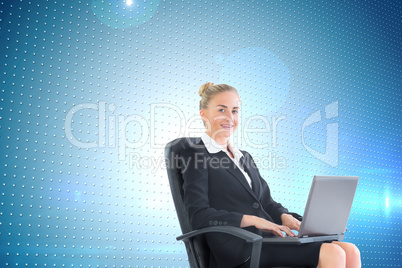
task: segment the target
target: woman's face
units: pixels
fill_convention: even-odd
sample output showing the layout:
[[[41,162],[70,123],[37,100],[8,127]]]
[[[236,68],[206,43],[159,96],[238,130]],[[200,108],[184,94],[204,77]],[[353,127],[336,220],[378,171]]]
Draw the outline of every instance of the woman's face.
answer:
[[[214,96],[210,101],[207,108],[200,111],[200,114],[204,122],[207,129],[207,134],[211,136],[213,139],[219,143],[226,143],[227,139],[233,134],[236,129],[238,125],[239,120],[240,104],[240,98],[236,92],[225,91],[227,92],[220,93]]]

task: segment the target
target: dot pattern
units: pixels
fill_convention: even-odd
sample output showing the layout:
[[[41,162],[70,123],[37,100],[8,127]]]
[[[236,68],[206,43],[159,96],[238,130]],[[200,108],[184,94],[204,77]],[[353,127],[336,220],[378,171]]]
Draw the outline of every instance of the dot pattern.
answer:
[[[239,91],[242,101],[241,124],[233,139],[238,147],[250,152],[270,186],[274,198],[293,211],[302,213],[313,176],[318,174],[357,175],[360,179],[345,240],[356,244],[360,248],[364,267],[399,267],[401,263],[401,170],[401,4],[397,1],[275,1],[178,1],[152,0],[32,1],[0,1],[1,78],[0,99],[0,157],[2,178],[0,188],[0,267],[189,267],[185,247],[174,239],[181,233],[168,184],[163,153],[164,145],[175,137],[201,135],[203,126],[198,113],[198,86],[207,81],[234,85]]]

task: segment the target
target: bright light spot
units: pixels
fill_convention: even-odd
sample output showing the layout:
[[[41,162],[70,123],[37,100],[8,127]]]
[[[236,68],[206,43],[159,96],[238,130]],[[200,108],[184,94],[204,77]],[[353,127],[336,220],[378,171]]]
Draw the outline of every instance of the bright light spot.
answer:
[[[126,3],[128,5],[133,5],[133,1],[131,0],[127,0]]]
[[[388,210],[389,206],[389,199],[390,198],[386,197],[385,202],[386,207]]]

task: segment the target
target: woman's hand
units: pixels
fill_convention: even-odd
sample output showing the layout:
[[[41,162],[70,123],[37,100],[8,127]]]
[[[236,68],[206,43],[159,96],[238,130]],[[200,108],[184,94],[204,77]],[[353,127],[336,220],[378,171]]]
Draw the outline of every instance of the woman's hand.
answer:
[[[289,227],[291,230],[295,230],[299,231],[301,223],[300,221],[295,218],[291,215],[289,214],[285,214],[285,213],[281,215],[282,225]]]
[[[274,223],[259,217],[247,215],[244,215],[240,227],[245,227],[254,226],[258,229],[264,232],[269,232],[277,236],[285,237],[283,236],[285,236],[282,232],[282,231],[286,233],[286,235],[291,236],[296,236],[290,229],[289,227],[282,225],[278,225]]]

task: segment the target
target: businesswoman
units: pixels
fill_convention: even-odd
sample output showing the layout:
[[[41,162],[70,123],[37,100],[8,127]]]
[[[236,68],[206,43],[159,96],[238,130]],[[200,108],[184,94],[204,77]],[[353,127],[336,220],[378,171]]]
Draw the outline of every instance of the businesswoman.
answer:
[[[206,131],[198,145],[187,149],[182,152],[184,202],[193,228],[197,229],[214,225],[227,225],[241,227],[263,236],[285,236],[296,236],[291,230],[299,230],[300,222],[290,214],[286,208],[273,200],[267,183],[261,176],[250,154],[237,148],[229,142],[229,138],[235,131],[238,125],[241,101],[236,89],[228,85],[220,84],[206,83],[199,88],[200,102],[200,114],[206,128]],[[360,252],[353,244],[342,242],[323,243],[319,242],[300,245],[273,245],[263,244],[260,262],[260,267],[281,266],[344,267],[361,267]],[[210,267],[238,267],[242,265],[246,265],[250,255],[250,248],[246,243],[230,235],[213,233],[206,236],[207,241],[211,250]]]

